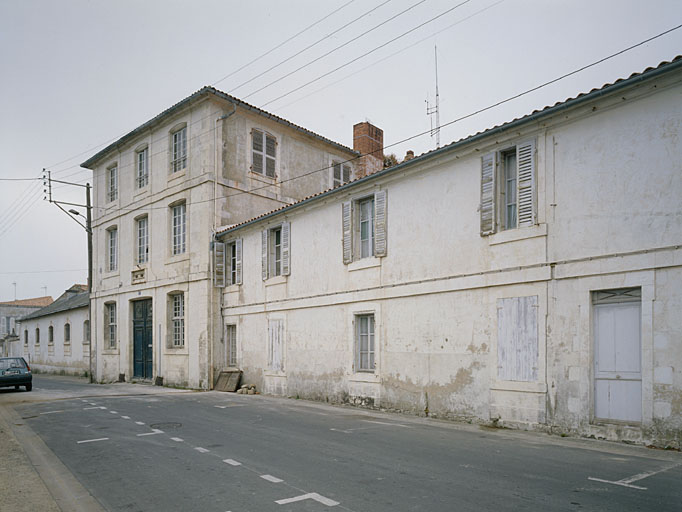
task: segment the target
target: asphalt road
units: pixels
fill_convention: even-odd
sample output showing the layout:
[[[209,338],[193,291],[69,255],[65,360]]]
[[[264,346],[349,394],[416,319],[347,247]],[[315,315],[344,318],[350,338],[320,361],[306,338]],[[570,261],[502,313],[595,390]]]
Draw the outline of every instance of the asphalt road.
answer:
[[[111,395],[92,396],[103,386],[36,376],[33,390],[56,394],[52,386],[67,386],[70,398],[15,405],[14,409],[90,493],[109,511],[305,511],[344,510],[372,512],[391,511],[502,511],[521,510],[682,511],[682,454],[596,441],[557,438],[535,433],[507,431],[286,399],[215,392]]]

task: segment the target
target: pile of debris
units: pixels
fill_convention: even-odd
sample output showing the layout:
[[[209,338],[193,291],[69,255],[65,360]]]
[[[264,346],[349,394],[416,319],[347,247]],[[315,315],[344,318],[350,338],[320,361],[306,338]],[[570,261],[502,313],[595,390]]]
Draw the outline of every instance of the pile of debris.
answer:
[[[256,390],[256,386],[254,385],[242,385],[239,390],[237,390],[238,395],[239,394],[248,394],[250,395],[259,394]]]

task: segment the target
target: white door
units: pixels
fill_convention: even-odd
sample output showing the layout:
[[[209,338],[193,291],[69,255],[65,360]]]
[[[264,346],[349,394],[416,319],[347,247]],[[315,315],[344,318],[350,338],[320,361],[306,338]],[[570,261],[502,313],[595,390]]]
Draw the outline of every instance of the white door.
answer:
[[[599,419],[641,423],[642,415],[641,338],[641,302],[625,302],[623,303],[599,304],[594,306],[595,362],[595,418]]]

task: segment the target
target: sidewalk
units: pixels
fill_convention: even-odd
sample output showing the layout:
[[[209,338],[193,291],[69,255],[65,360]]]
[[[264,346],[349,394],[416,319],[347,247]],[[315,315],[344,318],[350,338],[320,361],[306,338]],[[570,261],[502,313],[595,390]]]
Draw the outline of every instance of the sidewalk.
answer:
[[[33,379],[59,384],[59,389],[49,389],[34,387],[32,393],[4,388],[0,389],[0,471],[0,510],[19,512],[57,512],[61,511],[100,512],[104,510],[98,503],[29,427],[15,411],[14,406],[26,403],[103,396],[142,395],[157,395],[171,393],[188,393],[193,391],[159,387],[146,384],[119,383],[103,385],[88,385],[86,380],[73,377],[51,376],[40,374]]]

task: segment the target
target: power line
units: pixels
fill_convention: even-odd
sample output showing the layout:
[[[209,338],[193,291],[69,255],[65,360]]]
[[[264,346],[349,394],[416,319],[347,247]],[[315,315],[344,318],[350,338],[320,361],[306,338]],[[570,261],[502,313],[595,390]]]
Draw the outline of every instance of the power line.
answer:
[[[242,99],[245,99],[275,84],[297,72],[328,56],[338,50],[363,37],[386,24],[420,5],[427,0],[420,0],[404,10],[371,28],[355,37],[336,47],[324,54],[312,60],[292,71],[248,94]],[[465,3],[471,0],[466,0]]]
[[[212,84],[210,85],[214,86],[232,76],[276,50],[305,32],[333,15],[354,2],[356,0],[351,0],[317,21],[308,26],[279,44],[230,73]]]
[[[58,269],[56,270],[43,270],[23,271],[9,272],[5,271],[0,273],[0,275],[8,275],[29,274],[36,274],[51,273],[74,272],[80,272],[89,270],[87,269]]]
[[[0,181],[30,181],[41,180],[40,176],[35,178],[0,178]]]
[[[361,15],[311,44],[294,54],[257,75],[231,89],[229,92],[231,93],[236,90],[289,61],[325,40],[329,38],[373,12],[393,0],[386,0],[386,1],[367,11]]]

